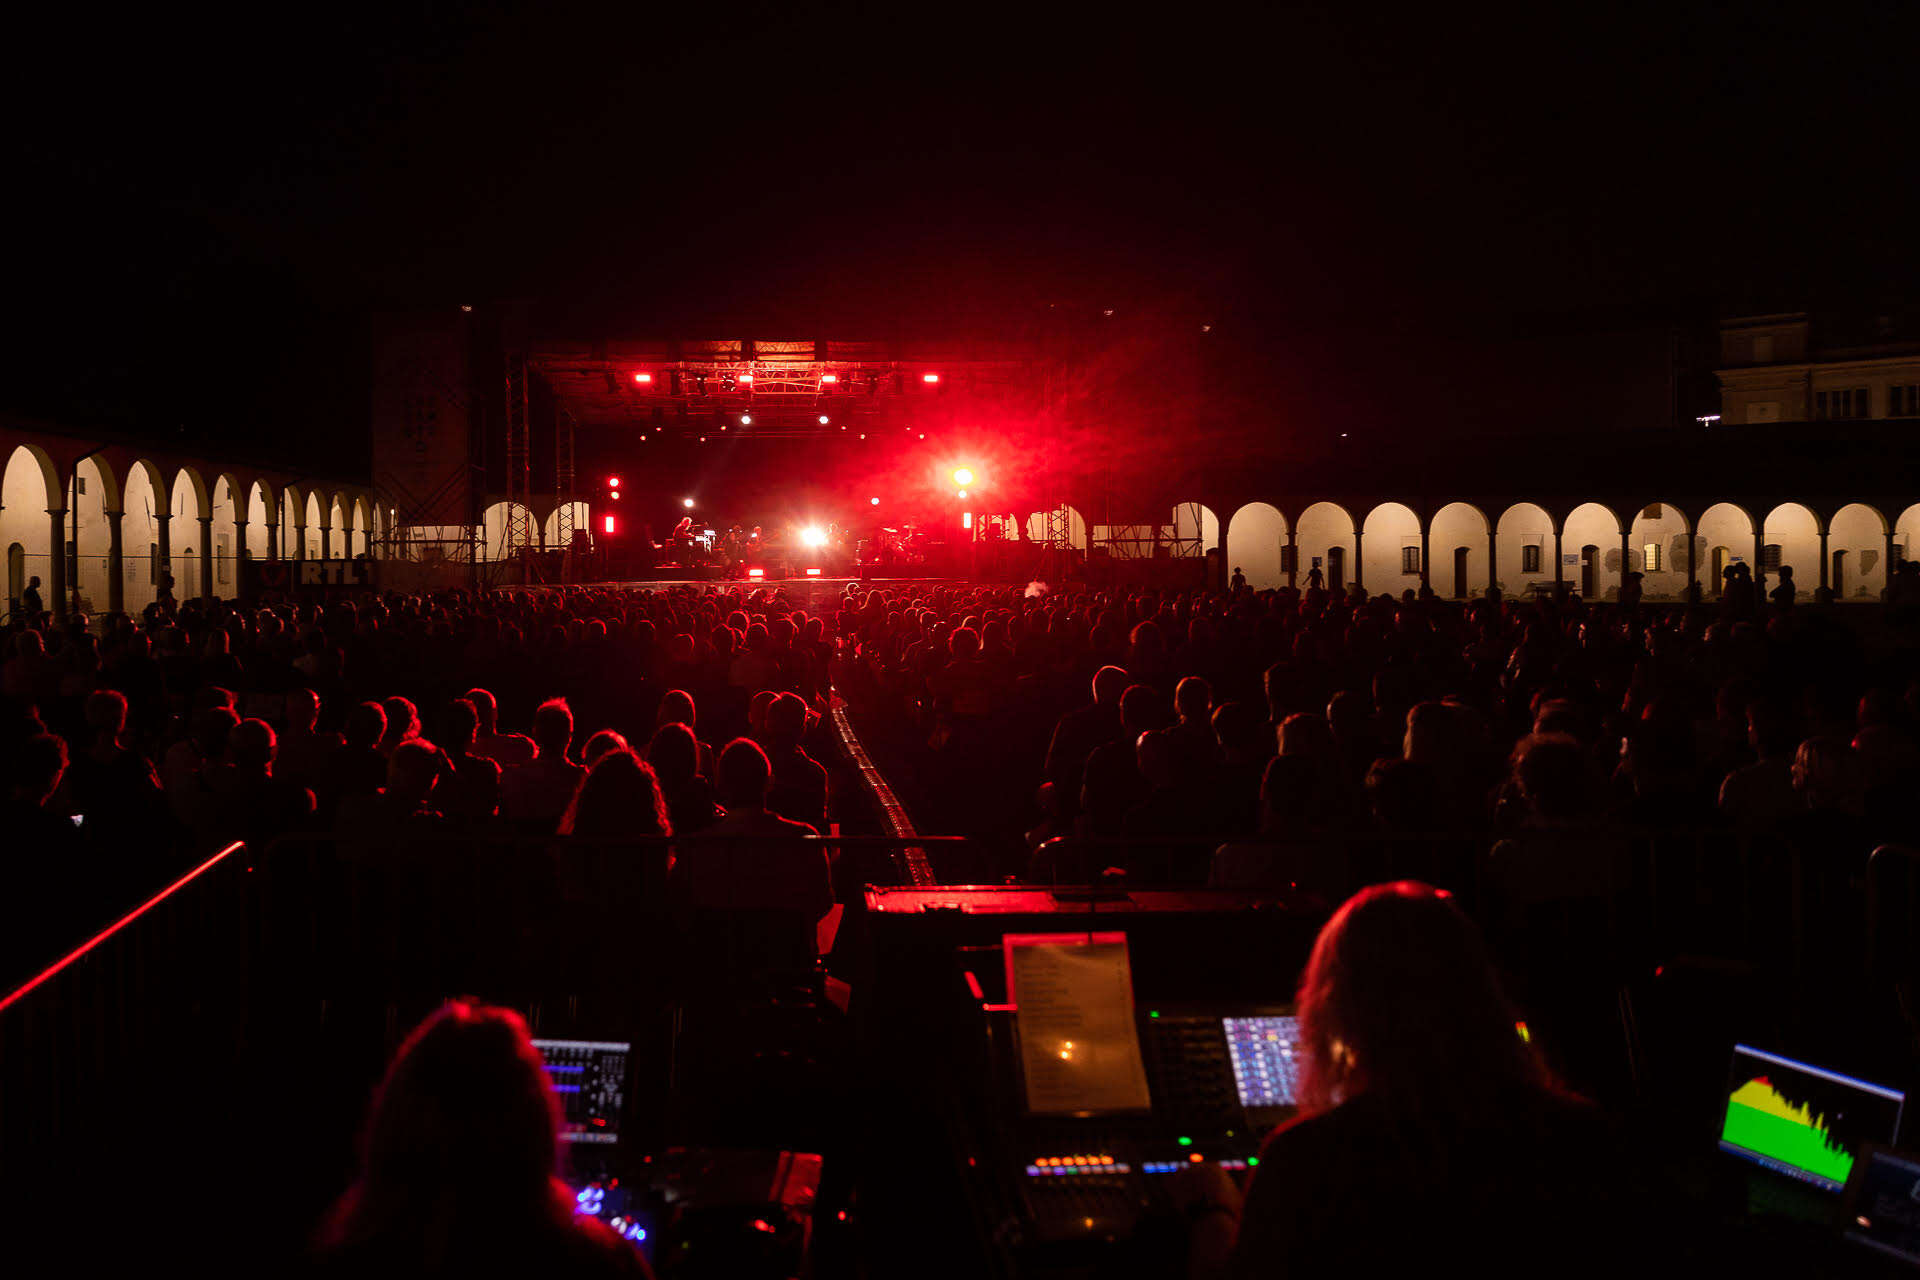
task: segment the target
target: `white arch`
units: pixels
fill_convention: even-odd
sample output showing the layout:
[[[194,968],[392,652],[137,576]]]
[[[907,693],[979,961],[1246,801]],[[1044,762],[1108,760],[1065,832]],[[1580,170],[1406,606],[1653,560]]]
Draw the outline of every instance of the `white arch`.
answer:
[[[256,481],[249,487],[247,507],[247,525],[245,548],[249,557],[259,560],[267,559],[269,548],[269,532],[278,522],[278,513],[270,486],[261,481]]]
[[[1271,504],[1254,502],[1245,505],[1230,515],[1227,528],[1227,565],[1229,576],[1236,567],[1243,571],[1249,584],[1257,590],[1271,589],[1286,585],[1288,579],[1283,571],[1283,550],[1286,542],[1287,524],[1284,514]]]
[[[159,516],[167,511],[164,478],[152,462],[142,459],[132,463],[123,491],[122,541],[123,547],[123,604],[128,613],[137,615],[157,598],[161,565],[159,554]],[[169,539],[179,535],[170,528]]]
[[[1421,582],[1421,525],[1415,511],[1401,503],[1387,502],[1376,506],[1365,517],[1362,528],[1362,551],[1365,587],[1371,595],[1387,594],[1398,597],[1406,590],[1418,590]]]
[[[1630,530],[1627,569],[1643,575],[1641,586],[1643,598],[1650,600],[1676,600],[1685,598],[1687,582],[1688,531],[1685,513],[1671,504],[1658,501],[1636,511]]]
[[[1718,598],[1725,584],[1718,574],[1733,563],[1751,564],[1754,555],[1755,533],[1751,514],[1737,504],[1722,502],[1709,507],[1700,517],[1696,531],[1697,545],[1696,575],[1706,598]]]
[[[1066,514],[1069,544],[1073,549],[1085,551],[1089,545],[1089,528],[1083,515],[1071,505],[1065,505],[1055,511]],[[1046,537],[1046,515],[1043,511],[1028,514],[1026,521],[1029,539],[1041,543]]]
[[[508,558],[507,543],[509,512],[512,508],[527,509],[521,504],[502,501],[492,504],[484,510],[482,519],[483,539],[481,558],[487,561],[500,561]],[[531,512],[527,517],[531,528]]]
[[[75,550],[71,562],[77,575],[81,610],[90,614],[105,612],[109,602],[111,536],[105,513],[117,498],[117,487],[97,457],[83,458],[76,468],[77,486],[68,481],[69,511],[64,520],[63,542],[75,542]],[[78,513],[78,532],[75,536],[75,509]],[[69,589],[76,584],[70,580]]]
[[[53,541],[51,509],[58,510],[59,483],[49,456],[36,446],[20,445],[7,457],[0,481],[0,556],[5,556],[4,583],[7,593],[6,611],[11,614],[30,578],[39,576],[42,606],[51,609],[54,604],[51,593]]]
[[[1590,502],[1582,504],[1569,513],[1562,531],[1561,548],[1564,574],[1575,592],[1583,592],[1585,587],[1584,561],[1579,559],[1566,564],[1567,556],[1583,556],[1583,548],[1594,547],[1590,599],[1617,599],[1622,572],[1621,524],[1616,514],[1604,504]]]
[[[1507,508],[1500,516],[1496,525],[1497,552],[1496,583],[1506,595],[1525,596],[1541,585],[1551,585],[1555,580],[1555,552],[1554,525],[1551,515],[1537,503],[1521,502]]]
[[[555,550],[565,550],[560,535],[561,506],[556,506],[555,510],[548,513],[541,525],[542,546]],[[593,533],[590,523],[590,511],[587,503],[578,500],[563,505],[570,511],[573,530]]]
[[[201,596],[200,550],[201,518],[211,514],[211,502],[205,483],[192,467],[183,467],[175,475],[169,500],[172,517],[170,524],[171,570],[174,578],[174,597],[181,601]]]
[[[244,511],[244,499],[237,481],[228,474],[219,474],[213,487],[212,524],[214,565],[214,592],[217,597],[230,597],[238,594],[239,558],[238,523]]]
[[[1298,560],[1298,582],[1304,588],[1309,584],[1311,570],[1317,566],[1324,572],[1324,585],[1330,588],[1337,584],[1344,590],[1352,585],[1357,568],[1355,550],[1355,522],[1345,508],[1335,503],[1323,501],[1314,503],[1301,513],[1296,529],[1295,543]]]
[[[1882,598],[1886,585],[1886,546],[1887,522],[1878,510],[1865,504],[1851,503],[1835,512],[1830,523],[1827,540],[1830,566],[1829,585],[1836,601],[1876,601]]]
[[[1763,526],[1763,558],[1772,559],[1772,548],[1779,547],[1779,567],[1792,569],[1791,576],[1802,601],[1810,600],[1820,581],[1820,552],[1818,519],[1810,509],[1798,503],[1783,503],[1766,516]],[[1770,567],[1767,572],[1769,590],[1779,585],[1779,576]],[[1760,571],[1756,567],[1756,584],[1760,579]]]
[[[304,537],[305,559],[320,559],[322,552],[322,542],[321,529],[325,521],[321,499],[317,492],[309,491],[305,497],[306,520]]]
[[[1485,513],[1471,503],[1457,501],[1448,504],[1435,513],[1430,524],[1428,540],[1432,563],[1429,567],[1429,580],[1433,590],[1442,597],[1471,598],[1484,592],[1490,581],[1488,559],[1490,526]]]

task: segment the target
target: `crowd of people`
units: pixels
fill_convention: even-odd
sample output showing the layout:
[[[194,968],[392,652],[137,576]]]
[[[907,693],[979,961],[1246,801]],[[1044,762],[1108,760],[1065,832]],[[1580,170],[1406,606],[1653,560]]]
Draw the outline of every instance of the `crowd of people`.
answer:
[[[816,848],[779,839],[829,829],[841,801],[822,762],[822,717],[838,687],[923,833],[975,835],[996,877],[1283,885],[1341,904],[1346,852],[1371,840],[1471,847],[1468,874],[1541,853],[1574,871],[1616,832],[1765,833],[1809,858],[1830,920],[1854,919],[1871,850],[1920,835],[1920,681],[1908,621],[1734,590],[1711,604],[1340,596],[1322,590],[1109,590],[924,583],[848,587],[814,616],[776,591],[687,587],[369,597],[251,609],[201,604],[88,626],[14,626],[0,652],[0,768],[15,869],[8,962],[47,945],[56,902],[100,911],[223,841],[321,832],[364,849],[431,837],[754,837],[751,854],[704,858],[698,839],[673,846],[677,879],[694,900],[827,915],[835,901],[831,868]],[[1302,1121],[1275,1137],[1250,1189],[1190,1178],[1198,1274],[1349,1256],[1390,1166],[1446,1191],[1419,1204],[1431,1229],[1519,1204],[1555,1232],[1585,1219],[1605,1179],[1544,1181],[1541,1172],[1564,1141],[1595,1149],[1597,1122],[1516,1040],[1502,985],[1514,956],[1484,950],[1485,900],[1463,884],[1368,887],[1332,916],[1299,987],[1309,1058]],[[460,1215],[518,1214],[514,1250],[614,1273],[632,1264],[568,1215],[553,1182],[553,1117],[524,1028],[512,1015],[462,1002],[438,1015],[406,1044],[375,1107],[364,1180],[336,1211],[326,1241],[337,1262],[458,1257],[459,1230],[422,1235],[418,1197],[454,1193]],[[1293,1186],[1286,1171],[1310,1167],[1338,1176]],[[508,1178],[467,1178],[480,1153]],[[1475,1154],[1489,1132],[1503,1135],[1500,1161]]]
[[[57,626],[44,614],[0,632],[0,825],[15,856],[1,980],[22,975],[199,856],[236,839],[259,847],[287,835],[316,834],[364,845],[472,836],[772,836],[828,833],[833,805],[818,743],[833,650],[823,624],[777,592],[687,588],[655,591],[619,589],[373,597],[244,609],[220,602]],[[797,906],[817,913],[832,905],[824,861],[811,849],[793,867],[763,841],[764,873],[743,882],[779,884]],[[687,884],[698,894],[708,880],[677,845]],[[748,893],[730,882],[711,892]]]
[[[869,694],[917,753],[941,762],[983,836],[1025,835],[1008,870],[1051,874],[1021,863],[1055,835],[1125,839],[1199,837],[1197,856],[1168,869],[1175,879],[1203,882],[1218,871],[1210,855],[1221,842],[1389,832],[1507,834],[1530,827],[1574,825],[1820,827],[1855,844],[1920,835],[1911,782],[1920,776],[1920,673],[1903,659],[1907,632],[1803,605],[1760,612],[1750,594],[1707,607],[1655,609],[1559,600],[1334,597],[1324,590],[1072,592],[982,586],[918,586],[868,592],[840,618],[856,656],[842,682]],[[999,793],[1016,799],[986,813],[979,802]]]

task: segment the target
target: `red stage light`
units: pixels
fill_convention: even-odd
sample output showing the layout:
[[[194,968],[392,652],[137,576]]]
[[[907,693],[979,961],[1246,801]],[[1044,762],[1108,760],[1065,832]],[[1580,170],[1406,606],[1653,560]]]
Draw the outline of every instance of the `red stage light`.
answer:
[[[616,521],[614,516],[610,514],[604,517],[604,532],[610,535],[615,533],[616,525]]]
[[[837,384],[838,380],[837,375],[828,373],[821,376],[820,381],[823,384]]]
[[[638,384],[650,384],[653,379],[650,373],[641,372],[633,375],[634,382]]]
[[[817,577],[822,575],[822,569],[815,567],[810,567],[805,570],[806,575],[810,577]]]
[[[615,489],[619,487],[621,482],[619,476],[610,476],[607,481],[609,487]]]
[[[962,467],[954,470],[953,477],[955,484],[963,488],[972,484],[975,476],[969,468]]]
[[[752,424],[752,420],[751,416],[747,414],[742,414],[740,421],[742,426],[749,426]]]
[[[610,493],[609,497],[613,500],[621,500],[622,494],[617,490],[615,490]]]
[[[759,579],[764,578],[765,570],[761,568],[749,568],[746,575],[751,579]]]
[[[963,529],[971,529],[973,526],[973,516],[971,512],[965,512],[963,515]]]
[[[818,416],[819,425],[829,425],[829,416],[824,414]]]
[[[826,545],[827,537],[824,531],[814,526],[810,526],[802,531],[801,538],[803,544],[809,547],[820,547]]]
[[[695,504],[695,500],[691,497],[683,498],[683,507],[691,509]]]
[[[871,505],[879,506],[880,500],[878,497],[874,497],[870,499]]]
[[[937,373],[927,373],[923,375],[923,382],[927,384],[934,384],[940,382],[940,375]]]

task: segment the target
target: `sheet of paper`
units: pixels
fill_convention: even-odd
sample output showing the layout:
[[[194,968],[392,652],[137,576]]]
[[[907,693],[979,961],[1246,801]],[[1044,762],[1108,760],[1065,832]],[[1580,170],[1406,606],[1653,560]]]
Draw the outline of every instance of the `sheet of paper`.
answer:
[[[1015,1004],[1028,1111],[1038,1114],[1107,1113],[1150,1109],[1150,1099],[1135,1019],[1128,949],[1124,933],[1004,936],[1003,942],[1008,970],[1009,999]]]

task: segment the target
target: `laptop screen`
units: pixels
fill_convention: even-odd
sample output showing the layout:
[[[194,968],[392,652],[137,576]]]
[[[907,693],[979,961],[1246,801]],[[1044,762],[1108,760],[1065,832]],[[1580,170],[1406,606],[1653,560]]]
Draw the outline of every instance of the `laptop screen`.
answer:
[[[1223,1017],[1223,1027],[1241,1106],[1250,1110],[1296,1107],[1300,1064],[1298,1018],[1290,1015]]]
[[[612,1144],[618,1142],[632,1048],[629,1042],[535,1039],[533,1043],[544,1059],[553,1090],[561,1102],[563,1114],[562,1141],[579,1143]]]
[[[1767,1169],[1836,1193],[1845,1187],[1858,1150],[1867,1142],[1894,1143],[1905,1098],[1901,1092],[1743,1045],[1734,1047],[1720,1147]]]

